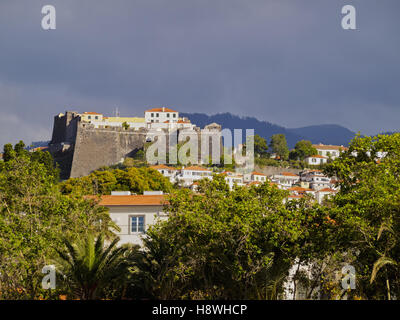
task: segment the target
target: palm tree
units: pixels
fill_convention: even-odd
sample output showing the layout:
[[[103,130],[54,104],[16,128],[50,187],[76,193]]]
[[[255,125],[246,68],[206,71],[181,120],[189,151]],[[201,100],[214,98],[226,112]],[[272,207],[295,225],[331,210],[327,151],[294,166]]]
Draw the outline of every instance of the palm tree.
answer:
[[[129,247],[116,247],[120,238],[116,238],[107,246],[104,245],[104,236],[100,235],[95,241],[93,234],[88,234],[86,238],[73,244],[67,239],[64,240],[65,249],[61,250],[56,249],[59,256],[57,262],[60,268],[57,269],[78,298],[84,300],[100,299],[106,288],[111,288],[113,284],[118,284],[127,274],[128,263],[126,257],[129,253]]]

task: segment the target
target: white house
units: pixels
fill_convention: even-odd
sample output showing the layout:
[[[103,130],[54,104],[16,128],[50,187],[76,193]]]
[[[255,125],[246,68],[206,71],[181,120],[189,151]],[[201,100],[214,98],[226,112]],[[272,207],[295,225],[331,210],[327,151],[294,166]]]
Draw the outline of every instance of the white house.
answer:
[[[329,145],[325,145],[321,143],[319,144],[317,144],[311,145],[317,150],[318,154],[319,155],[324,156],[328,158],[330,157],[333,160],[337,158],[340,154],[342,152],[348,149],[348,148],[343,146]]]
[[[267,181],[267,177],[265,174],[255,171],[252,172],[247,174],[244,174],[244,182],[253,182],[255,181],[263,183]]]
[[[272,175],[272,181],[280,184],[282,188],[286,189],[290,188],[295,184],[300,181],[300,179],[299,175],[289,172],[283,172],[281,173]]]
[[[212,180],[212,170],[208,169],[198,166],[190,166],[188,167],[183,167],[180,172],[181,173],[176,176],[177,181],[181,181],[183,184],[183,186],[191,186],[194,182],[202,179],[205,178]]]
[[[318,190],[326,188],[331,188],[331,179],[323,174],[320,170],[308,170],[301,172],[301,181],[306,182],[309,184],[309,188],[313,189],[314,190]]]
[[[111,219],[118,225],[121,231],[116,233],[120,238],[119,244],[131,243],[133,244],[142,245],[142,240],[149,226],[161,220],[165,220],[169,217],[167,215],[163,210],[163,206],[166,202],[165,195],[161,192],[146,192],[142,195],[131,195],[130,192],[113,192],[112,195],[102,195],[98,205],[100,205],[108,208]]]
[[[319,165],[327,163],[328,157],[320,155],[314,155],[305,158],[305,162],[309,165]]]
[[[298,196],[308,194],[314,196],[315,196],[315,190],[298,186],[294,186],[288,189],[291,195]]]
[[[243,175],[234,173],[234,172],[229,171],[225,171],[220,174],[224,175],[225,180],[229,186],[231,190],[233,189],[234,185],[240,186],[244,186],[244,180]]]
[[[167,121],[171,122],[170,123],[174,122],[178,122],[179,118],[179,112],[173,110],[165,107],[161,107],[163,108],[153,108],[145,111],[145,119],[146,123],[164,123]]]
[[[176,178],[179,172],[180,171],[176,168],[164,165],[165,164],[162,164],[158,165],[151,166],[149,167],[155,170],[156,170],[164,176],[168,178],[170,178],[169,179],[171,183],[175,183],[176,182]]]

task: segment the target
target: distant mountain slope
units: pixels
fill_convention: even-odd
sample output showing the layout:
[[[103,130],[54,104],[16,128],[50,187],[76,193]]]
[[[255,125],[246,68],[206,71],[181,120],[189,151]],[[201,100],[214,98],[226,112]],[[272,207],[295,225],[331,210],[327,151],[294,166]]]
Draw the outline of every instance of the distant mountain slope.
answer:
[[[342,126],[333,124],[328,124],[324,125],[316,125],[298,128],[290,129],[286,129],[293,133],[303,137],[307,140],[309,140],[313,143],[318,143],[338,145],[346,145],[355,137],[355,133],[348,129]]]
[[[253,117],[241,117],[233,115],[229,113],[224,113],[212,115],[208,115],[199,113],[182,113],[179,115],[190,118],[191,122],[202,128],[207,125],[213,122],[220,124],[223,128],[236,129],[255,129],[255,133],[267,139],[268,143],[273,134],[281,133],[285,134],[289,147],[293,148],[297,141],[304,139],[312,141],[314,143],[318,143],[342,145],[347,145],[354,136],[355,134],[351,131],[339,125],[319,125],[300,128],[290,129],[264,121],[261,121]]]

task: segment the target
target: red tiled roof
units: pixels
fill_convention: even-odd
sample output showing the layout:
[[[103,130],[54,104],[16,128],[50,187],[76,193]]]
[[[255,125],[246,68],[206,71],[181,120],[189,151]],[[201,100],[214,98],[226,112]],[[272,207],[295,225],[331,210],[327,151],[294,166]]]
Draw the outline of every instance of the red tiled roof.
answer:
[[[231,174],[234,172],[230,171],[225,171],[220,174]]]
[[[281,175],[286,176],[298,177],[298,175],[290,172],[282,172]]]
[[[251,183],[250,181],[247,185],[249,186],[254,185],[258,185],[262,183],[259,181],[253,181]]]
[[[313,155],[308,158],[316,158],[327,159],[327,157],[325,156],[317,155]]]
[[[314,144],[312,145],[315,149],[324,150],[338,150],[343,149],[341,150],[346,150],[349,148],[342,146],[330,145],[318,144]]]
[[[335,192],[336,194],[337,191],[330,188],[325,188],[318,191],[321,192]]]
[[[100,199],[99,205],[104,206],[147,206],[162,205],[167,203],[166,198],[165,200],[165,195],[103,195]],[[89,196],[86,198],[92,199],[96,199],[96,196]]]
[[[177,111],[164,107],[162,108],[154,108],[144,111],[147,112],[172,112],[176,113]]]
[[[254,171],[250,174],[254,175],[267,176],[265,174],[258,172]]]
[[[99,115],[103,115],[101,113],[93,112],[84,112],[83,114]]]
[[[154,165],[149,167],[156,170],[162,169],[173,170],[177,170],[176,168],[170,167],[163,164],[158,164],[160,165]]]
[[[187,167],[181,170],[201,171],[210,171],[211,173],[211,170],[203,168],[204,167],[196,166],[191,166]]]
[[[305,188],[296,186],[294,187],[292,187],[287,190],[292,191],[304,192],[308,191],[314,191],[314,190],[307,188],[309,189]]]
[[[296,199],[300,198],[303,198],[305,196],[303,195],[289,195],[288,198],[298,198]]]

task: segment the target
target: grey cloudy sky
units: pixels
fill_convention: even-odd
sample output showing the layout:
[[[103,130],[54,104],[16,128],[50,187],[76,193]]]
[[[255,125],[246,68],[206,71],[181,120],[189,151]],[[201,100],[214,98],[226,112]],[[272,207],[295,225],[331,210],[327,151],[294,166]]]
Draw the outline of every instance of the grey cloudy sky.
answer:
[[[336,123],[366,134],[399,129],[400,109],[400,0],[107,0],[0,0],[0,143],[50,139],[53,115],[66,110],[95,111],[111,114],[117,105],[122,116],[141,116],[148,106],[168,106],[183,112],[202,112],[212,114],[222,112],[251,116],[288,127],[296,127],[314,124]],[[41,7],[47,4],[55,5],[57,12],[57,30],[44,32],[41,27]],[[341,28],[341,7],[347,4],[353,4],[357,10],[357,31],[346,31]]]

